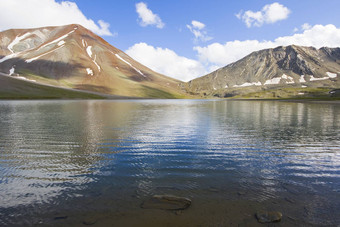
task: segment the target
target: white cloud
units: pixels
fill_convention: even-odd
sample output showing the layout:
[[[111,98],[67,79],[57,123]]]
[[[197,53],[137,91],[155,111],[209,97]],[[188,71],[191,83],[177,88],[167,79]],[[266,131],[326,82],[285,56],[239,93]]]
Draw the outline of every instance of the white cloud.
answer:
[[[194,47],[198,54],[199,61],[208,67],[224,66],[242,58],[254,51],[269,48],[273,48],[279,46],[295,45],[306,46],[312,46],[318,48],[325,46],[330,47],[340,47],[340,28],[336,28],[333,24],[328,25],[316,25],[307,30],[304,30],[303,33],[299,33],[289,36],[279,37],[272,41],[267,41],[249,40],[241,41],[237,40],[228,42],[224,44],[218,43],[214,43],[204,47],[198,46]]]
[[[140,2],[136,4],[136,12],[137,12],[140,19],[139,24],[144,27],[150,25],[154,25],[158,28],[162,29],[165,25],[157,14],[154,14],[149,8],[148,10],[147,4],[143,2]]]
[[[208,41],[212,39],[212,37],[208,36],[207,31],[205,29],[206,25],[201,22],[194,20],[191,23],[191,25],[187,25],[187,28],[193,33],[195,37],[195,41],[196,41],[200,40],[204,42]]]
[[[242,41],[236,40],[234,41],[226,42],[225,44],[215,43],[211,44],[207,46],[203,47],[198,46],[194,47],[194,50],[197,51],[200,61],[206,64],[211,64],[219,66],[223,66],[238,60],[252,52],[263,49],[275,46],[273,43],[265,41],[264,42],[260,42],[256,40],[248,40]]]
[[[286,7],[276,2],[275,3],[269,4],[264,6],[261,11],[254,12],[250,10],[244,12],[242,11],[235,15],[238,19],[240,19],[245,23],[248,28],[254,26],[260,27],[261,26],[265,23],[267,24],[271,24],[281,20],[287,19],[290,13],[290,10]]]
[[[195,29],[196,28],[200,30],[204,28],[205,28],[205,24],[202,23],[198,21],[194,20],[192,21],[192,25]]]
[[[67,1],[58,2],[55,0],[11,0],[7,1],[1,0],[0,5],[1,12],[0,17],[0,30],[4,30],[14,28],[29,28],[49,26],[57,26],[71,24],[79,24],[100,35],[113,36],[109,29],[110,25],[106,22],[99,20],[97,25],[92,19],[87,18],[78,7],[76,3]]]
[[[305,23],[301,26],[302,30],[309,30],[312,26],[310,24],[306,23]]]
[[[174,78],[184,81],[188,81],[197,77],[203,75],[207,72],[204,67],[199,61],[191,59],[181,56],[177,55],[174,51],[166,48],[154,47],[145,43],[138,43],[129,48],[126,53],[136,60],[150,68],[155,71]]]
[[[129,48],[126,52],[132,57],[138,61],[156,71],[183,81],[187,81],[206,74],[231,63],[241,59],[252,52],[268,48],[273,48],[279,46],[295,45],[308,46],[312,46],[319,48],[324,46],[333,47],[340,47],[340,28],[336,28],[333,24],[329,25],[316,25],[305,31],[289,36],[279,37],[272,41],[247,40],[243,41],[236,40],[227,42],[223,44],[219,43],[214,43],[204,47],[198,46],[194,47],[194,50],[197,51],[197,59],[191,59],[178,55],[172,50],[165,48],[154,47],[145,43],[139,43]]]

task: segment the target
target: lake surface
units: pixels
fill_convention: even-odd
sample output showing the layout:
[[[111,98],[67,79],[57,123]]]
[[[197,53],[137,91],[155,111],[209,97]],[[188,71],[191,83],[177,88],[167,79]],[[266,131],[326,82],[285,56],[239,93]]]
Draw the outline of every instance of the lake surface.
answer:
[[[277,226],[325,225],[330,226],[340,226],[340,105],[332,104],[295,103],[272,101],[160,100],[129,100],[125,101],[0,101],[0,226],[6,225],[105,226],[261,226],[253,215],[259,210],[279,211],[283,213],[282,221]],[[192,200],[191,206],[181,212],[141,208],[142,202],[155,195],[165,194],[186,197]]]

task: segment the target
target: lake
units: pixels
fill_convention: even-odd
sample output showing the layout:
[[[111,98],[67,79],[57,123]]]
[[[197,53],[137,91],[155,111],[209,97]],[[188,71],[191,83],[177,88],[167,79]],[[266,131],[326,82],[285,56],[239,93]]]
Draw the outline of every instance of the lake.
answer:
[[[340,104],[296,103],[272,101],[192,100],[148,100],[90,101],[0,101],[0,226],[23,225],[86,226],[260,226],[254,215],[258,210],[279,211],[284,215],[278,226],[303,226],[322,225],[335,226],[340,225]],[[154,195],[171,195],[189,198],[192,202],[190,207],[181,211],[174,211],[142,208],[141,204]]]

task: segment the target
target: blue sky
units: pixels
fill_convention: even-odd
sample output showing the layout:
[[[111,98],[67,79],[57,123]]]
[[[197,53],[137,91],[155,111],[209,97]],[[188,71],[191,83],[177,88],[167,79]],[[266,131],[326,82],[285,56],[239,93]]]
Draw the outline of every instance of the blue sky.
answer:
[[[276,23],[262,26],[249,28],[240,20],[235,15],[241,10],[250,10],[257,11],[261,9],[264,5],[273,3],[278,1],[268,1],[240,0],[236,1],[214,0],[210,4],[205,0],[152,0],[144,1],[153,12],[159,15],[162,20],[165,24],[164,28],[158,29],[154,26],[141,27],[137,22],[138,16],[136,12],[135,4],[142,1],[117,0],[111,1],[80,0],[75,1],[84,14],[95,21],[102,19],[110,24],[110,30],[118,33],[118,37],[105,37],[110,43],[121,49],[125,50],[136,43],[141,42],[145,42],[154,46],[172,49],[181,55],[194,58],[196,54],[193,50],[193,46],[202,42],[194,43],[192,35],[186,25],[191,23],[192,19],[205,23],[208,34],[214,38],[204,43],[207,44],[215,42],[223,43],[228,41],[253,39],[260,40],[272,40],[280,36],[284,36],[293,34],[294,28],[300,28],[302,24],[307,23],[312,25],[319,24],[333,24],[340,27],[340,1],[336,0],[328,0],[323,1],[317,0],[298,0],[282,1],[278,2],[291,10],[291,13],[287,19]]]
[[[258,0],[240,0],[236,1],[216,0],[211,1],[195,0],[146,0],[142,1],[124,0],[72,0],[68,1],[46,0],[0,0],[0,5],[7,13],[0,15],[0,29],[34,27],[72,23],[80,23],[100,35],[111,44],[124,51],[137,60],[158,72],[186,81],[205,74],[239,59],[256,50],[291,44],[320,47],[325,46],[340,47],[340,0],[280,0],[276,1]],[[36,7],[41,11],[32,12]],[[47,11],[46,15],[42,15],[42,11]],[[51,17],[54,13],[60,17]],[[30,11],[29,15],[22,12]]]

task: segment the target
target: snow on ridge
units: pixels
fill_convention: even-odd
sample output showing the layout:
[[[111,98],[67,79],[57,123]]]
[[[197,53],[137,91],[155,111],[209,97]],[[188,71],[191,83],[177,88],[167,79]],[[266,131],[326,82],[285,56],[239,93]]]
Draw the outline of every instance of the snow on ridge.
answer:
[[[90,58],[92,58],[92,51],[91,50],[92,46],[88,46],[86,49],[86,51]]]
[[[9,44],[7,48],[11,51],[12,55],[14,52],[13,47],[17,44],[22,40],[26,38],[28,36],[32,34],[33,33],[28,32],[20,36],[16,36],[14,40]]]
[[[133,66],[131,66],[133,65],[122,58],[122,57],[117,54],[115,54],[115,56],[125,63],[129,65],[131,67],[137,72],[144,77],[146,77],[142,72]],[[112,51],[111,53],[113,53]]]
[[[35,60],[39,59],[41,57],[46,55],[59,49],[65,46],[63,45],[61,46],[60,46],[57,48],[44,53],[38,56],[25,60],[26,63],[30,63]]]
[[[82,40],[82,44],[84,48],[85,47],[85,43],[83,38]]]

